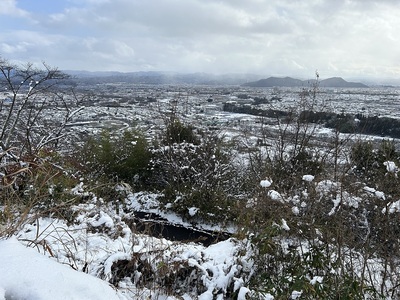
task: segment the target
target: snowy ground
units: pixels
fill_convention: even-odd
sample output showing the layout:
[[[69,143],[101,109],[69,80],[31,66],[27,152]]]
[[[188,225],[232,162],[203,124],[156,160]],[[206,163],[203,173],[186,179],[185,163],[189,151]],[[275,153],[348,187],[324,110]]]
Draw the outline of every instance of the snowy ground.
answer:
[[[228,293],[234,291],[238,293],[239,299],[243,299],[249,291],[245,286],[244,280],[251,270],[251,260],[237,253],[248,246],[245,241],[231,239],[217,243],[207,247],[194,243],[179,243],[134,232],[123,220],[128,216],[123,213],[116,214],[115,209],[101,203],[101,199],[94,197],[91,202],[74,207],[76,218],[72,225],[65,221],[53,218],[40,218],[33,224],[27,224],[11,239],[0,241],[0,299],[164,299],[216,299],[226,299]],[[140,206],[135,195],[130,195],[128,208]],[[173,278],[173,282],[180,282],[182,286],[176,295],[176,286],[170,286]],[[175,270],[173,274],[169,271],[172,264]],[[149,198],[153,195],[140,195]]]
[[[0,280],[0,299],[88,299],[120,299],[119,293],[106,282],[93,276],[80,272],[74,270],[68,266],[60,264],[49,258],[41,254],[35,249],[22,245],[16,238],[0,241],[0,263],[1,267]]]
[[[172,241],[139,232],[133,219],[134,211],[144,211],[158,214],[170,222],[188,227],[193,225],[183,221],[177,215],[159,211],[158,195],[149,193],[132,193],[120,187],[126,194],[125,202],[120,204],[119,209],[92,194],[85,192],[84,183],[72,190],[73,195],[80,195],[90,198],[83,203],[73,206],[68,213],[72,217],[67,221],[63,219],[39,217],[34,222],[23,225],[12,238],[0,240],[0,300],[19,299],[39,300],[56,299],[141,299],[183,300],[198,299],[203,300],[230,299],[234,296],[241,300],[254,293],[247,287],[254,268],[252,259],[253,249],[249,241],[232,238],[207,246],[197,243]],[[352,264],[356,272],[367,266],[370,284],[376,286],[382,283],[385,264],[378,258],[369,258],[365,263],[362,256],[349,249]],[[307,205],[307,190],[303,191],[304,201],[294,198],[288,198],[269,188],[272,182],[267,178],[260,181],[260,186],[265,189],[271,199],[291,206],[294,217]],[[326,213],[330,216],[335,214],[340,206],[355,210],[359,209],[361,198],[342,191],[341,198],[333,197],[328,204]],[[315,186],[315,192],[321,195],[329,195],[335,189],[340,188],[339,184],[328,180],[314,182],[314,176],[304,174],[302,178],[308,187]],[[382,214],[388,210],[389,215],[397,218],[397,214],[400,210],[400,200],[388,204]],[[385,193],[366,186],[362,190],[370,197],[385,200]],[[323,282],[324,278],[317,274],[310,274],[310,285]],[[387,171],[397,173],[399,168],[392,162],[386,162]],[[292,230],[283,218],[277,226],[287,232]],[[228,227],[209,226],[202,229],[223,230],[235,230]],[[291,299],[298,299],[301,295],[301,291],[292,290]],[[307,245],[299,241],[300,253],[308,252]],[[393,267],[393,282],[397,282],[398,265]],[[268,293],[263,295],[263,299],[270,300],[274,298]],[[388,289],[396,291],[391,282],[386,282]],[[197,208],[189,208],[194,214]]]

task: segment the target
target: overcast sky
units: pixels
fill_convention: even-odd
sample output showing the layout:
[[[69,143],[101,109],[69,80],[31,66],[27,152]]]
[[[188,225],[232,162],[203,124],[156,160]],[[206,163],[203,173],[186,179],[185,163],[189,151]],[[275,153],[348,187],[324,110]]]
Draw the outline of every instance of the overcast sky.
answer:
[[[251,73],[265,75],[285,75],[309,78],[318,70],[321,77],[340,76],[347,78],[358,77],[383,77],[400,78],[400,0],[149,0],[0,0],[0,56],[11,61],[24,62],[45,62],[64,70],[117,71],[163,71],[229,73]]]

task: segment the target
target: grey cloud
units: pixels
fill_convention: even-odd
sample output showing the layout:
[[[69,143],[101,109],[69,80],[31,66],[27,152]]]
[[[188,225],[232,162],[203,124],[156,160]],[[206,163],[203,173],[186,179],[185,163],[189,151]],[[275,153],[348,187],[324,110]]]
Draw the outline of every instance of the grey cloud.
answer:
[[[106,2],[91,9],[84,8],[78,9],[70,9],[62,14],[52,16],[52,22],[54,26],[74,26],[70,23],[71,19],[75,20],[75,25],[85,26],[92,28],[96,26],[101,30],[138,31],[157,35],[183,37],[196,35],[201,36],[212,34],[220,34],[237,35],[250,34],[255,30],[261,32],[279,34],[292,31],[290,20],[276,14],[274,6],[268,5],[263,5],[254,12],[243,6],[234,6],[230,3],[210,1],[196,1],[192,0],[186,1],[177,0],[163,1],[142,1],[138,0],[128,1],[118,0],[111,2]]]
[[[35,25],[27,32],[17,35],[0,37],[0,51],[20,58],[25,55],[31,59],[44,59],[63,68],[129,71],[140,70],[196,71],[215,72],[256,72],[266,74],[284,74],[302,73],[309,78],[317,68],[321,72],[382,72],[397,71],[395,64],[399,64],[399,58],[394,50],[400,46],[397,33],[400,23],[397,16],[400,12],[399,4],[389,0],[378,1],[366,0],[314,0],[304,1],[282,0],[219,0],[70,0],[71,6],[46,18],[37,17]]]

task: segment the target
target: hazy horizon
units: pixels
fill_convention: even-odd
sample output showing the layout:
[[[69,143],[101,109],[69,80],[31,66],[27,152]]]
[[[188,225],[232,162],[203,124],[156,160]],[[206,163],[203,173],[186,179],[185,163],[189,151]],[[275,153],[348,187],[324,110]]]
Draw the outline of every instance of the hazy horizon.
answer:
[[[78,70],[61,70],[63,71],[75,75],[80,73],[84,73],[88,75],[99,76],[107,76],[117,74],[147,73],[155,73],[169,75],[194,75],[199,74],[208,75],[216,77],[232,76],[233,77],[253,77],[254,81],[264,79],[271,77],[275,77],[279,78],[290,77],[295,79],[299,79],[304,81],[309,80],[314,80],[316,77],[315,71],[313,76],[299,76],[287,74],[288,75],[260,74],[250,72],[246,73],[230,72],[232,73],[222,73],[200,72],[192,71],[194,72],[164,71],[159,71],[155,70],[151,71],[120,71],[110,70],[100,71]],[[338,74],[326,77],[319,77],[319,80],[323,80],[336,77],[341,78],[348,82],[358,82],[371,85],[391,85],[400,86],[400,78],[395,78],[373,77],[345,77]]]

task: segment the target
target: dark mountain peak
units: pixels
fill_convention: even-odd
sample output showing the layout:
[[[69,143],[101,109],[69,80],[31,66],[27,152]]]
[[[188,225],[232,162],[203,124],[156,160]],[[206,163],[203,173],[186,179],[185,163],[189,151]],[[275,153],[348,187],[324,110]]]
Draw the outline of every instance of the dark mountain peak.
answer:
[[[307,80],[301,80],[289,77],[269,77],[269,78],[256,81],[252,82],[245,83],[244,86],[255,87],[303,87],[310,86],[310,84],[315,83],[315,79]],[[319,86],[324,87],[335,87],[360,88],[364,88],[369,87],[361,83],[351,82],[346,82],[343,78],[339,77],[333,77],[326,79],[320,81]]]
[[[341,87],[358,88],[362,88],[369,87],[366,85],[361,83],[353,82],[348,82],[343,79],[344,78],[338,77],[333,77],[321,81],[320,84],[321,87]]]
[[[245,86],[256,87],[287,87],[298,86],[302,86],[304,85],[302,81],[298,79],[296,79],[289,77],[270,77],[266,79],[262,79],[254,82],[250,82],[243,85]]]

